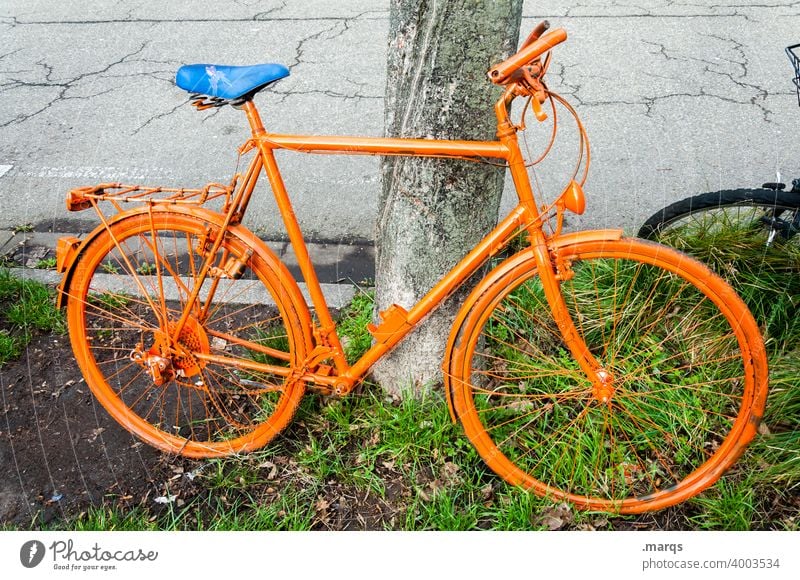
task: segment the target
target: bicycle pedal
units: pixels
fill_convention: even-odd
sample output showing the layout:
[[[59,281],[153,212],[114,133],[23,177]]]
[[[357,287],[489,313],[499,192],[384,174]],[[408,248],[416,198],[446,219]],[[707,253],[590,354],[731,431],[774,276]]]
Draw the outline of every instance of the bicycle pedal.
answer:
[[[392,304],[385,310],[379,313],[382,322],[378,325],[371,323],[367,325],[367,329],[378,342],[385,342],[402,329],[410,327],[408,320],[408,312],[401,306],[396,304]]]

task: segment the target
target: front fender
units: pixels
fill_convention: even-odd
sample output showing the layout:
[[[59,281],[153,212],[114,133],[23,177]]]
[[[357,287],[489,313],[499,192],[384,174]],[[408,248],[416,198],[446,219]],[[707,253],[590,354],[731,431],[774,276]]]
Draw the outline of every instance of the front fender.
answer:
[[[533,249],[529,247],[511,256],[492,269],[476,286],[465,301],[459,311],[453,324],[446,348],[442,367],[445,395],[452,422],[457,422],[457,414],[454,407],[452,397],[452,384],[451,361],[453,354],[453,350],[458,341],[464,322],[478,298],[496,283],[508,272],[534,257]],[[547,245],[550,251],[557,250],[571,245],[589,242],[615,241],[624,237],[621,229],[605,229],[574,232],[548,240]]]

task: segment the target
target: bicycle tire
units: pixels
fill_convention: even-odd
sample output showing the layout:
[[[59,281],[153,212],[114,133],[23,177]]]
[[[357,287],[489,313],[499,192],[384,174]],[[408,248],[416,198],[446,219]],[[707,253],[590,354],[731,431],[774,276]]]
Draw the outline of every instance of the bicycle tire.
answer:
[[[758,326],[733,289],[701,263],[670,248],[639,240],[624,240],[572,242],[556,249],[560,259],[571,265],[572,278],[561,283],[568,310],[593,355],[613,377],[613,393],[606,401],[599,399],[564,342],[545,299],[532,251],[523,251],[497,267],[474,289],[452,334],[446,380],[457,418],[484,461],[505,480],[557,501],[568,501],[580,508],[618,513],[638,513],[660,509],[688,499],[714,483],[753,439],[767,395],[767,362]]]
[[[764,335],[771,339],[773,347],[786,348],[794,344],[792,337],[799,324],[797,297],[800,291],[800,192],[763,188],[730,190],[706,193],[680,201],[651,216],[639,231],[639,235],[676,248],[701,260],[736,289],[762,327]]]
[[[767,210],[783,210],[796,212],[800,206],[800,193],[796,192],[761,188],[740,188],[742,189],[724,190],[704,193],[677,201],[652,215],[643,224],[637,234],[641,239],[660,240],[662,234],[673,226],[693,217],[701,217],[711,211],[729,208],[742,207],[763,208]]]
[[[310,346],[307,308],[286,268],[250,232],[239,227],[229,229],[213,262],[220,269],[239,260],[240,268],[233,277],[221,275],[212,300],[207,300],[216,276],[209,275],[171,354],[165,354],[166,334],[172,332],[198,277],[204,254],[210,251],[209,233],[220,231],[209,213],[206,220],[187,211],[157,209],[131,214],[101,230],[80,255],[68,288],[67,311],[70,339],[78,363],[95,397],[120,425],[160,450],[195,458],[219,456],[254,450],[266,444],[289,423],[305,390],[304,381],[248,369],[242,365],[254,360],[294,368],[301,364]],[[155,382],[148,360],[169,360],[162,385]],[[270,299],[274,306],[262,305],[263,299]],[[164,354],[165,359],[152,359],[153,354]],[[223,361],[206,359],[218,355]]]

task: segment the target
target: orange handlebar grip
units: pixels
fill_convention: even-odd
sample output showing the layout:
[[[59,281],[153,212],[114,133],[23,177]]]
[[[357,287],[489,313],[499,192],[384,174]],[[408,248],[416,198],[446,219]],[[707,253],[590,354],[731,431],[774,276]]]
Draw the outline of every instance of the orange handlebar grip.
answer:
[[[522,45],[520,49],[522,49],[526,47],[536,40],[545,32],[549,29],[550,25],[549,20],[543,20],[533,29]]]
[[[488,75],[491,81],[495,84],[502,84],[520,67],[532,61],[548,50],[565,41],[567,37],[566,31],[560,27],[549,32],[520,51],[508,59],[490,69]]]

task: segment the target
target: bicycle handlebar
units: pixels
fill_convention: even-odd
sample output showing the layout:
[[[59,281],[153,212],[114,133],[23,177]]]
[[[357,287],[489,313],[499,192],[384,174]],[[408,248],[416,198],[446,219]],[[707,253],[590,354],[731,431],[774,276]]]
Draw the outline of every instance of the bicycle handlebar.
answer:
[[[543,20],[531,31],[529,35],[520,47],[520,51],[526,47],[536,40],[545,32],[550,28],[550,24],[548,20]]]
[[[495,84],[501,85],[505,83],[516,70],[534,60],[555,46],[566,40],[567,34],[564,29],[558,28],[551,31],[531,42],[531,37],[541,28],[546,29],[546,27],[542,28],[546,21],[535,28],[526,41],[529,45],[524,45],[520,51],[506,60],[492,67],[488,73],[490,80]]]

